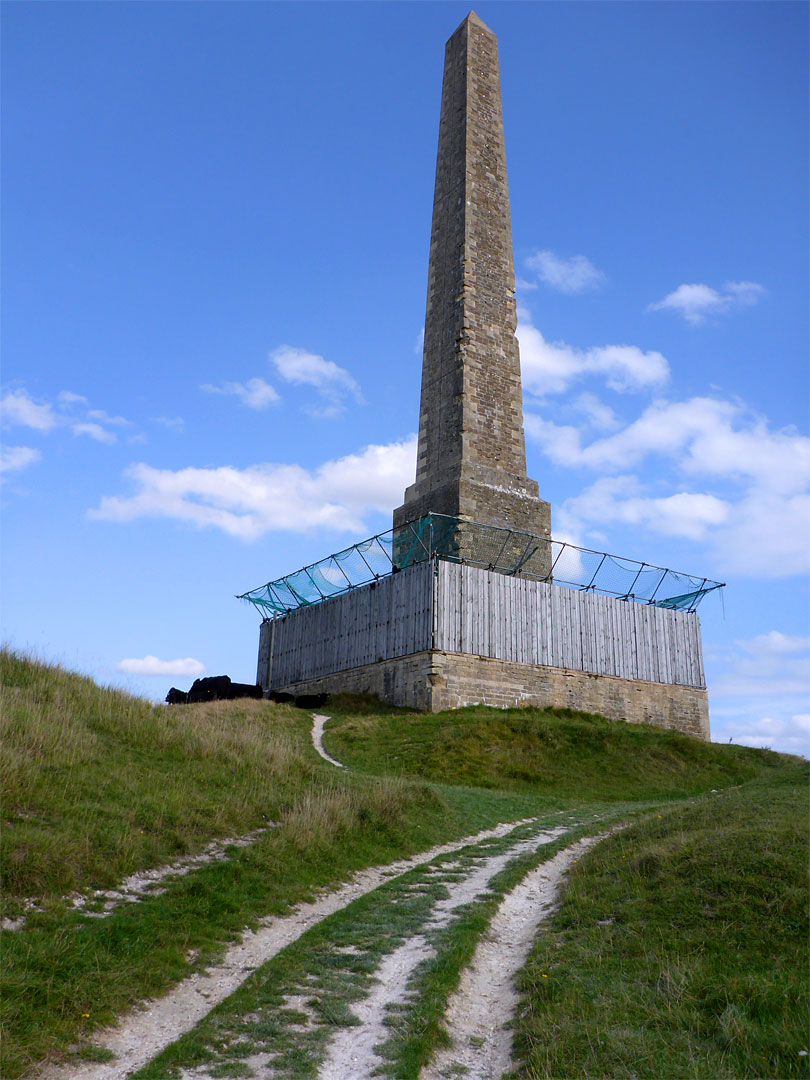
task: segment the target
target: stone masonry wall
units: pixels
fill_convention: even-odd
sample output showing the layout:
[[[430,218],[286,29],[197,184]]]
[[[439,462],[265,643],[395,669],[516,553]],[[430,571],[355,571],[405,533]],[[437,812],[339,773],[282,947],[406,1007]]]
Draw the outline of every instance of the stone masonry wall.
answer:
[[[394,705],[433,712],[475,704],[509,707],[524,705],[563,707],[605,715],[610,719],[652,724],[709,740],[710,736],[707,692],[696,688],[625,679],[444,652],[427,651],[277,688],[292,693],[370,693]]]
[[[651,724],[680,731],[709,740],[708,696],[704,689],[585,673],[563,669],[501,661],[488,658],[450,653],[434,652],[431,676],[432,692],[432,712],[477,703],[505,707],[523,704],[568,708],[600,714],[616,720]]]
[[[404,504],[394,512],[394,528],[432,511],[548,537],[550,533],[550,507],[539,498],[537,482],[527,478],[519,350],[517,341],[512,240],[496,36],[472,13],[448,41],[446,50],[430,253],[416,483],[406,490]],[[537,577],[545,569],[538,562]]]
[[[421,711],[433,711],[430,680],[432,668],[432,652],[424,651],[419,653],[366,665],[344,671],[273,688],[277,691],[295,694],[342,693],[373,695],[390,704]]]

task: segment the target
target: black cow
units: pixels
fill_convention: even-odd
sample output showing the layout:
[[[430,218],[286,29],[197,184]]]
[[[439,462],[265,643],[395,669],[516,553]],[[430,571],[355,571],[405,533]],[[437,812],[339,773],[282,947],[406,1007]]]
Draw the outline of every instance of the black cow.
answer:
[[[195,680],[188,693],[184,692],[172,687],[165,698],[168,704],[196,703],[219,700],[231,700],[245,697],[257,699],[263,699],[263,691],[260,686],[253,684],[245,684],[232,682],[229,676],[219,676]]]
[[[263,699],[263,690],[261,686],[253,684],[246,684],[231,682],[229,693],[229,699],[233,699],[245,697],[259,699]]]
[[[269,691],[267,697],[269,701],[279,704],[294,703],[295,699],[294,695],[285,692],[275,691]]]
[[[195,680],[188,693],[188,703],[196,703],[218,700],[227,700],[231,681],[227,675],[217,677],[209,677]]]

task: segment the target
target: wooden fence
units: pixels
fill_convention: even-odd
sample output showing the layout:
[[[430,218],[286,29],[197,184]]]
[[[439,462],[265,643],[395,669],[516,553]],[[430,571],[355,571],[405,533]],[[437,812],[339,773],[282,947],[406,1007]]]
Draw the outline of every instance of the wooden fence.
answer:
[[[705,688],[699,621],[696,615],[492,572],[441,560],[414,565],[389,577],[261,625],[258,680],[263,686],[277,687],[430,649],[685,686]]]

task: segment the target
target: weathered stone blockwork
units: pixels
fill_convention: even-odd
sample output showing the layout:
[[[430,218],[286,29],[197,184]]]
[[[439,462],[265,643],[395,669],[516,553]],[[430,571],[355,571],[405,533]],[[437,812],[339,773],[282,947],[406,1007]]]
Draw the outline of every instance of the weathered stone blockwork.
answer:
[[[406,490],[404,504],[394,512],[394,528],[434,512],[513,529],[544,537],[550,536],[550,507],[538,497],[538,484],[527,477],[519,352],[517,340],[511,224],[502,115],[497,38],[474,14],[469,15],[448,42],[446,49],[430,253],[416,483]],[[538,577],[547,572],[537,555]]]
[[[708,698],[704,689],[632,680],[446,652],[426,651],[406,657],[378,662],[333,675],[304,681],[282,688],[291,693],[343,692],[373,694],[392,704],[432,712],[475,704],[507,707],[522,705],[564,707],[600,714],[612,719],[652,724],[709,740]]]

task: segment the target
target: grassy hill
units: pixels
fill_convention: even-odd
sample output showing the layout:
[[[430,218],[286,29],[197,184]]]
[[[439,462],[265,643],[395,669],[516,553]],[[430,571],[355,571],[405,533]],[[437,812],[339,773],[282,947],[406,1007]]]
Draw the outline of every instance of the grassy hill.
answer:
[[[711,745],[678,734],[567,711],[469,709],[427,717],[348,697],[330,701],[326,748],[352,768],[338,771],[317,757],[311,745],[309,714],[264,702],[244,701],[166,708],[99,686],[84,677],[5,651],[1,652],[4,915],[28,914],[25,930],[3,934],[3,1077],[18,1077],[44,1057],[91,1056],[85,1036],[137,1001],[156,994],[208,963],[245,927],[267,913],[282,913],[320,887],[344,880],[354,871],[502,822],[579,806],[635,822],[631,859],[616,837],[599,846],[578,868],[554,931],[561,935],[554,949],[575,982],[551,997],[544,972],[551,962],[542,941],[526,974],[527,1006],[520,1028],[531,1076],[806,1075],[768,1070],[780,1038],[799,1065],[796,1022],[805,944],[806,766],[781,754]],[[88,918],[65,902],[67,893],[112,887],[126,875],[202,850],[213,838],[235,837],[264,827],[256,842],[169,884],[165,893],[124,905],[105,920]],[[661,1046],[623,1037],[621,1016],[643,1016],[663,969],[691,1006],[673,1009],[674,990],[659,1001],[657,1029],[684,1050],[669,1072],[646,1068]],[[591,1003],[588,1032],[565,1058],[548,1057],[549,1031],[563,1030],[582,1010],[583,992]],[[599,912],[634,934],[602,933],[593,941],[594,920]],[[703,1055],[704,1071],[678,1072],[690,1055]],[[589,1064],[594,1039],[614,1048]],[[588,982],[596,955],[604,982]],[[606,942],[620,951],[603,966]],[[722,1009],[711,986],[725,986]],[[604,1015],[615,1034],[605,1041]]]
[[[335,718],[326,730],[325,745],[338,759],[369,773],[473,785],[489,789],[529,791],[579,800],[630,800],[682,798],[770,774],[785,767],[785,755],[731,745],[718,745],[657,727],[611,721],[600,716],[566,709],[468,707],[436,714],[423,714],[391,709],[382,711],[378,703],[337,696],[330,700],[329,713]]]
[[[540,935],[522,980],[526,1004],[518,1021],[518,1045],[526,1056],[530,1077],[683,1078],[717,1080],[806,1078],[810,1073],[808,1058],[808,763],[796,761],[762,779],[655,812],[597,845],[573,870],[560,908],[547,931]]]

